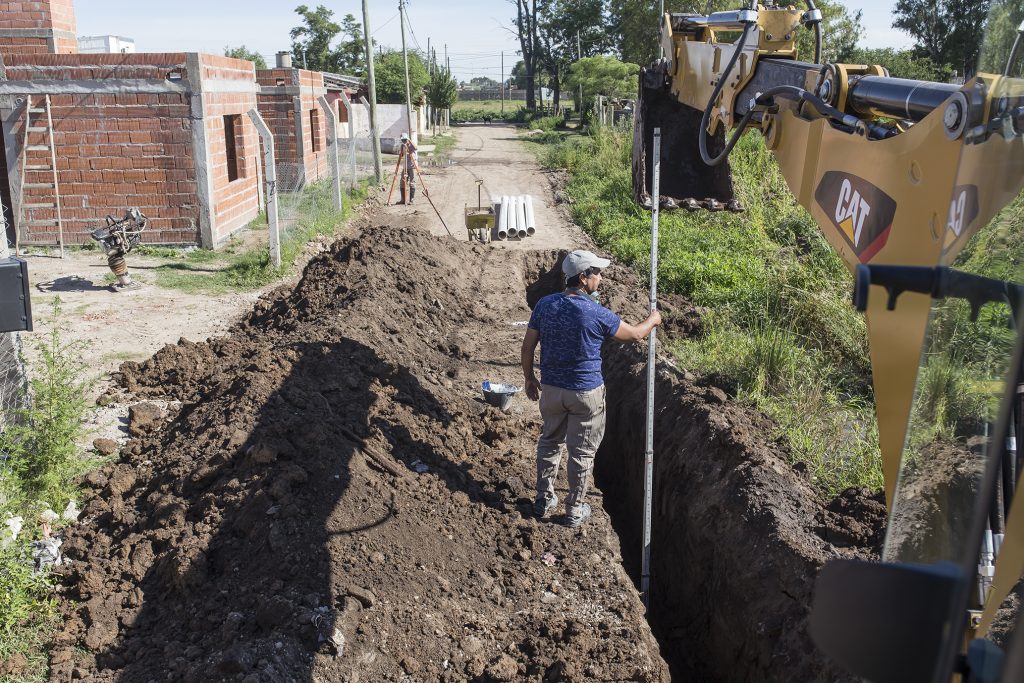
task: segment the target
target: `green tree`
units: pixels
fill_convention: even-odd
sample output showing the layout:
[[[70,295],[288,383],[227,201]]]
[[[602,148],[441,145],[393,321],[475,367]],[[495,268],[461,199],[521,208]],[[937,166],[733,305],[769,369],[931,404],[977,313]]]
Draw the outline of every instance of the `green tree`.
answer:
[[[316,71],[351,74],[361,76],[365,74],[365,59],[362,26],[352,14],[346,14],[340,24],[334,21],[334,12],[321,5],[312,11],[305,5],[300,5],[295,11],[303,18],[303,25],[291,29],[293,60],[296,65]],[[332,43],[340,37],[340,41],[332,48]]]
[[[928,58],[919,56],[910,50],[897,51],[891,48],[880,48],[876,49],[856,48],[850,53],[849,58],[850,63],[874,65],[880,65],[888,69],[891,76],[899,78],[947,82],[951,75],[951,68],[947,65],[937,65]]]
[[[898,0],[893,12],[894,18],[893,27],[905,31],[915,39],[915,48],[918,53],[927,57],[937,64],[948,64],[962,75],[969,76],[975,74],[984,33],[984,24],[992,0]]]
[[[519,89],[525,89],[527,86],[527,82],[525,64],[524,60],[519,60],[513,67],[510,74],[509,79],[510,86]]]
[[[341,33],[342,27],[333,20],[334,12],[321,5],[314,10],[305,5],[300,5],[294,11],[302,18],[303,24],[291,29],[293,61],[298,66],[316,71],[335,71],[335,59],[330,43]]]
[[[584,58],[572,64],[566,77],[566,86],[572,89],[575,97],[579,97],[579,89],[582,84],[583,98],[582,106],[589,106],[595,95],[603,95],[613,97],[631,97],[637,92],[639,68],[637,64],[625,63],[612,56],[605,55]]]
[[[604,0],[543,0],[538,5],[538,64],[548,76],[549,86],[553,91],[553,106],[559,106],[562,77],[570,64],[578,59],[580,55],[589,57],[605,53],[613,47],[606,25]]]
[[[267,65],[262,55],[252,51],[250,51],[244,44],[237,47],[226,46],[224,49],[224,56],[232,58],[247,60],[253,62],[257,70],[262,70],[267,69]]]
[[[431,76],[426,89],[426,99],[436,113],[442,110],[450,109],[458,99],[458,86],[455,80],[446,69],[437,69]]]
[[[520,48],[525,76],[526,102],[526,108],[531,111],[536,109],[536,75],[539,59],[540,46],[538,35],[538,0],[515,0],[517,13],[514,21],[515,33],[520,43]]]
[[[1017,35],[1017,30],[1024,18],[1024,0],[994,0],[986,23],[985,38],[980,57],[979,70],[990,73],[1002,73]],[[1010,71],[1011,75],[1021,76],[1021,53]]]
[[[366,69],[364,38],[362,26],[352,14],[346,14],[341,23],[341,30],[342,40],[334,50],[334,58],[335,72],[359,76],[364,76]]]
[[[405,77],[403,56],[401,51],[390,50],[375,56],[374,66],[375,70],[376,88],[378,102],[390,104],[405,104]],[[408,56],[409,64],[410,86],[411,97],[414,104],[423,101],[423,92],[430,82],[430,77],[425,63],[418,53],[410,52]]]
[[[501,85],[497,81],[485,76],[479,76],[471,79],[470,78],[469,85],[487,89],[493,88],[497,88]]]

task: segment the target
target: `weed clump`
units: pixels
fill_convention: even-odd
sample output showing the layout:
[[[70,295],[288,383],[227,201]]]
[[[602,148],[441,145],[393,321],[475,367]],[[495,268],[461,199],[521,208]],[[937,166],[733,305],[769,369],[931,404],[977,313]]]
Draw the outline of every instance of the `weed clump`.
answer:
[[[53,299],[52,317],[55,323],[48,337],[38,345],[39,361],[31,370],[31,380],[5,418],[0,433],[0,534],[0,661],[16,653],[29,654],[38,650],[39,641],[54,610],[49,575],[44,571],[34,571],[32,540],[40,535],[39,514],[49,509],[61,511],[77,497],[76,479],[96,463],[82,456],[78,443],[84,432],[84,424],[90,408],[87,399],[92,382],[89,376],[84,343],[67,340],[60,297]]]

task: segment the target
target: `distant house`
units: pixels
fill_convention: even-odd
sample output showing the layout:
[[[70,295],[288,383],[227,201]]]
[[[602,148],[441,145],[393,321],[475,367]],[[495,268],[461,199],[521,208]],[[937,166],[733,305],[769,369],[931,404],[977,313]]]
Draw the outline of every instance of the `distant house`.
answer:
[[[110,35],[104,35],[102,36],[82,36],[78,37],[78,52],[84,54],[111,53],[132,54],[136,52],[135,40],[126,37]]]

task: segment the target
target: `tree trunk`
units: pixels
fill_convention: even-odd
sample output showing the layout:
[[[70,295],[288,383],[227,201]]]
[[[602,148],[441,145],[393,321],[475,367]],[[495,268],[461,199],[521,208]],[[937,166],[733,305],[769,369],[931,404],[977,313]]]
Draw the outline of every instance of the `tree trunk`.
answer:
[[[531,111],[536,109],[536,103],[534,87],[535,83],[536,51],[536,0],[532,4],[532,12],[527,0],[517,0],[517,28],[524,64],[527,90],[526,95],[526,108]]]
[[[557,114],[560,106],[560,71],[557,65],[556,65],[551,76],[550,85],[553,91],[552,104],[554,112]]]

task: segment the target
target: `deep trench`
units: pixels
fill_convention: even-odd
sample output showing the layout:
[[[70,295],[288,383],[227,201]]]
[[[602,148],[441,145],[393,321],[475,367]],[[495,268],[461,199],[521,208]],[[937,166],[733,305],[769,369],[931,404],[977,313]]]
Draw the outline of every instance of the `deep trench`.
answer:
[[[815,575],[835,549],[815,532],[824,503],[808,482],[789,465],[765,418],[732,402],[725,392],[659,358],[656,374],[650,624],[675,681],[774,683],[854,682],[819,652],[806,631]],[[606,432],[595,462],[595,480],[618,536],[625,570],[639,587],[640,578],[646,421],[646,346],[606,342],[603,353],[608,410]],[[643,289],[633,271],[612,264],[603,300],[626,318],[641,316],[645,305],[635,294]],[[561,253],[537,254],[532,268],[527,264],[527,302],[532,307],[541,296],[560,290]],[[689,304],[678,307],[664,301],[665,332],[692,333]]]
[[[661,361],[657,372],[652,521],[651,598],[648,619],[675,680],[774,682],[851,680],[819,653],[805,631],[813,581],[823,557],[818,537],[806,531],[815,511],[815,498],[763,439],[763,425],[728,402],[722,390],[696,384],[675,368]],[[646,353],[640,348],[611,344],[605,350],[605,378],[608,389],[608,419],[606,435],[596,460],[595,478],[620,540],[624,567],[638,587],[640,582],[646,409]]]

